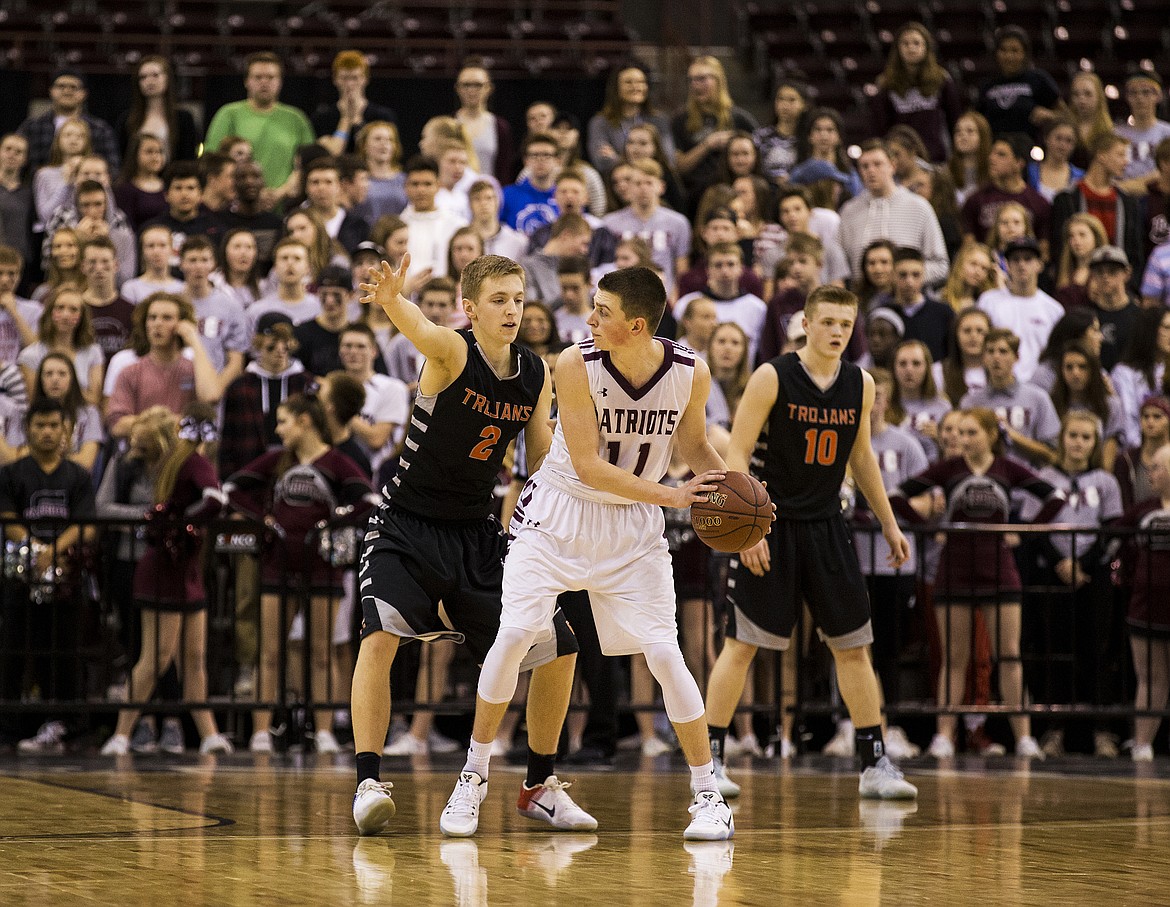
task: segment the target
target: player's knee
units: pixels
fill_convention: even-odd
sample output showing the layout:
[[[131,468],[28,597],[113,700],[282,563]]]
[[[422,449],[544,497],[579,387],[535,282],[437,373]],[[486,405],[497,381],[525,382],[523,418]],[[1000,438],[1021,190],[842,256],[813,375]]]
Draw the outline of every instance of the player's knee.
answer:
[[[681,665],[685,671],[685,661],[679,647],[663,643],[648,645],[643,653],[651,673],[661,685],[663,681],[662,678],[668,675]]]
[[[535,642],[538,635],[538,631],[531,631],[513,627],[500,627],[492,647],[494,649],[498,648],[505,652],[512,654],[519,652],[521,660]]]

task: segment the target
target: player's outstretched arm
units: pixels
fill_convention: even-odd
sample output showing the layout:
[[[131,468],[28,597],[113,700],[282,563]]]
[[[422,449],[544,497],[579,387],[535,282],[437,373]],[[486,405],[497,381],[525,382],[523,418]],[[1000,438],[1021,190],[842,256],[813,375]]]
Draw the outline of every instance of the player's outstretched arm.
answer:
[[[890,548],[889,565],[896,568],[906,562],[910,555],[909,544],[898,525],[883,484],[879,466],[871,445],[870,415],[875,395],[873,378],[863,371],[863,399],[862,410],[859,416],[859,428],[849,459],[849,464],[857,488],[861,491],[882,528],[882,533]]]
[[[682,509],[702,499],[717,487],[712,482],[725,476],[724,470],[702,473],[682,486],[674,488],[640,478],[604,460],[599,453],[600,438],[595,408],[589,390],[587,369],[579,347],[575,345],[567,348],[559,357],[556,369],[559,419],[574,469],[581,480],[592,487],[635,501]]]
[[[403,295],[411,256],[406,252],[399,268],[395,270],[385,261],[369,269],[369,281],[358,285],[365,295],[361,297],[362,304],[378,304],[395,325],[417,348],[429,362],[445,363],[452,362],[465,355],[466,345],[452,329],[431,323],[418,307]]]

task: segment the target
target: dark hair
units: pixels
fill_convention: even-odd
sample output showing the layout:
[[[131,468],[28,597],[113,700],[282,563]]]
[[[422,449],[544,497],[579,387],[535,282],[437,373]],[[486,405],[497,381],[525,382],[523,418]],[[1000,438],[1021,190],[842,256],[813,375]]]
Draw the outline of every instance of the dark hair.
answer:
[[[1026,60],[1030,60],[1032,53],[1031,39],[1025,29],[1016,25],[1006,25],[997,29],[994,34],[994,47],[997,51],[1006,40],[1017,40],[1023,48]]]
[[[1141,373],[1146,380],[1150,388],[1156,388],[1155,369],[1159,359],[1159,352],[1157,343],[1158,331],[1164,317],[1170,316],[1170,311],[1163,306],[1158,306],[1151,308],[1141,308],[1135,316],[1128,342],[1120,358],[1120,362]]]
[[[64,362],[70,375],[70,386],[61,402],[67,413],[74,415],[87,404],[80,388],[75,365],[72,358],[62,353],[54,352],[49,352],[44,357],[38,367],[32,394],[33,401],[47,396],[43,383],[43,373],[45,364],[51,360]]]
[[[365,403],[366,393],[363,385],[343,370],[336,370],[327,374],[323,379],[329,383],[330,388],[329,401],[338,422],[344,426],[360,413]]]
[[[229,243],[237,234],[246,233],[255,240],[255,234],[250,229],[243,227],[238,227],[227,231],[223,236],[218,249],[218,263],[226,278],[228,274],[228,267],[226,257],[226,250]],[[246,285],[257,298],[260,294],[259,287],[259,246],[257,242],[257,255],[251,270],[244,281]]]
[[[332,438],[323,408],[316,396],[311,396],[301,393],[291,395],[280,402],[277,409],[284,409],[295,418],[307,414],[313,429],[324,443],[331,444]],[[295,455],[291,449],[285,448],[275,467],[274,479],[279,479],[294,465]]]
[[[339,336],[348,333],[357,333],[367,338],[370,342],[375,353],[379,350],[376,333],[367,323],[359,321],[354,321],[346,324],[341,330]]]
[[[893,255],[893,263],[895,266],[899,263],[905,261],[916,261],[921,263],[925,261],[924,253],[919,249],[914,247],[901,246],[895,249]]]
[[[620,125],[623,115],[619,89],[619,81],[621,73],[633,69],[639,70],[650,82],[650,74],[642,63],[631,60],[619,63],[613,67],[607,80],[604,102],[601,112],[601,116],[615,127]],[[650,94],[647,90],[647,96],[642,105],[641,113],[643,117],[648,117],[654,113],[650,103]]]
[[[585,233],[592,233],[592,228],[582,215],[571,213],[563,213],[552,223],[549,235],[550,239],[558,237],[566,233],[580,234]]]
[[[131,138],[127,146],[118,177],[119,182],[129,185],[139,174],[139,165],[138,158],[141,146],[147,140],[156,142],[165,149],[165,145],[159,137],[150,133],[136,132]]]
[[[433,277],[421,286],[417,292],[420,301],[427,293],[443,293],[450,296],[453,301],[457,302],[456,296],[457,290],[456,282],[451,277]]]
[[[39,397],[32,400],[25,414],[24,422],[26,429],[30,427],[34,416],[58,414],[63,421],[67,420],[68,414],[62,402],[46,397]]]
[[[549,133],[543,132],[528,134],[522,142],[521,151],[521,155],[526,155],[532,145],[539,144],[544,144],[551,145],[559,154],[560,148],[559,143],[555,137]],[[534,102],[530,107],[536,104],[545,104],[551,107],[552,105],[547,102]]]
[[[1018,133],[1003,133],[995,136],[992,141],[992,145],[1002,143],[1008,146],[1014,158],[1018,161],[1029,161],[1032,145],[1031,137]]]
[[[89,194],[100,193],[105,198],[107,194],[105,188],[101,183],[94,180],[86,180],[77,185],[75,192],[75,197],[79,198],[83,194]]]
[[[178,306],[179,321],[197,322],[193,305],[187,296],[164,292],[156,292],[148,296],[135,306],[132,315],[132,331],[127,346],[132,349],[141,357],[146,356],[150,350],[150,342],[147,334],[146,323],[150,309],[156,302],[169,302]],[[181,348],[184,344],[177,332],[172,341]]]
[[[168,165],[163,172],[162,177],[164,185],[164,192],[169,191],[173,182],[177,180],[193,179],[197,180],[201,190],[205,185],[205,177],[201,166],[196,161],[177,161]]]
[[[310,174],[318,170],[331,170],[337,173],[340,182],[340,169],[336,158],[330,155],[325,155],[316,157],[307,163],[304,167],[303,175],[306,180]]]
[[[845,149],[847,131],[841,114],[833,108],[821,106],[808,111],[804,115],[805,126],[802,138],[803,150],[798,146],[801,161],[809,159],[812,130],[818,120],[828,119],[833,122],[838,132],[839,140],[835,155],[834,163],[837,169],[846,175],[854,172],[854,166]]]
[[[1098,318],[1093,309],[1086,306],[1073,306],[1052,326],[1046,346],[1040,356],[1039,361],[1052,363],[1055,367],[1070,341],[1081,341]]]
[[[135,70],[135,77],[132,82],[132,102],[124,125],[125,135],[138,136],[146,118],[147,104],[145,96],[142,94],[137,76],[147,63],[156,63],[161,67],[166,77],[167,87],[162,97],[163,113],[172,142],[177,138],[180,133],[177,112],[177,93],[174,83],[172,63],[165,55],[151,54],[139,60]],[[130,157],[128,148],[127,158]]]
[[[629,321],[639,317],[644,319],[651,334],[657,329],[664,312],[666,301],[666,290],[661,278],[653,270],[643,267],[632,267],[613,271],[603,276],[598,283],[598,290],[617,296],[621,301],[622,310]]]
[[[1070,340],[1064,344],[1055,366],[1055,381],[1050,395],[1057,413],[1063,418],[1073,403],[1071,392],[1064,378],[1063,365],[1065,357],[1070,354],[1081,355],[1087,363],[1089,375],[1081,404],[1103,423],[1109,418],[1109,400],[1110,392],[1102,373],[1100,361],[1082,341]]]
[[[953,406],[957,406],[967,391],[962,349],[959,340],[959,329],[962,323],[971,317],[981,317],[986,323],[989,331],[994,327],[989,315],[981,309],[970,307],[957,313],[953,320],[949,335],[950,340],[946,354],[942,360],[943,390],[944,394]]]
[[[352,181],[359,172],[368,171],[368,165],[363,157],[359,155],[350,153],[341,155],[335,159],[339,173],[339,177],[342,182]]]
[[[417,172],[432,172],[437,178],[439,173],[439,167],[434,158],[420,154],[412,157],[408,160],[403,168],[404,174],[408,176],[412,173]]]
[[[213,176],[217,176],[230,164],[234,164],[234,159],[229,155],[223,152],[215,151],[206,151],[198,160],[205,179]]]
[[[557,275],[580,275],[584,277],[588,280],[591,274],[591,267],[588,259],[584,256],[562,256],[558,262],[557,267]]]
[[[862,303],[868,303],[879,290],[870,280],[865,266],[867,258],[871,252],[879,248],[888,250],[892,258],[896,249],[891,241],[884,239],[879,239],[868,244],[864,249],[859,261],[857,278],[853,281],[854,289]]]
[[[180,249],[180,260],[190,252],[203,251],[211,252],[214,256],[215,250],[214,244],[204,235],[200,234],[196,234],[188,237],[184,242]]]
[[[937,94],[948,78],[946,71],[938,62],[936,52],[936,43],[932,34],[926,26],[915,20],[900,26],[894,35],[885,69],[878,79],[878,86],[894,94],[906,94],[913,88],[918,88],[923,96],[929,98]],[[926,55],[914,74],[908,70],[902,58],[899,46],[901,37],[909,31],[914,31],[921,35],[926,45]]]

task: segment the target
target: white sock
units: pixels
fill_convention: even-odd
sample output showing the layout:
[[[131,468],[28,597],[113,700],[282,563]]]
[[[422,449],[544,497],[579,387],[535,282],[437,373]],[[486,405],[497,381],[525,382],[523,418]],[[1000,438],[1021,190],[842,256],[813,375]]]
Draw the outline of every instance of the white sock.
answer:
[[[718,786],[714,772],[714,764],[712,760],[701,766],[690,766],[692,781],[692,788],[696,793],[705,791],[718,792]]]
[[[465,771],[475,771],[484,781],[488,779],[492,742],[480,743],[472,736],[464,768]]]

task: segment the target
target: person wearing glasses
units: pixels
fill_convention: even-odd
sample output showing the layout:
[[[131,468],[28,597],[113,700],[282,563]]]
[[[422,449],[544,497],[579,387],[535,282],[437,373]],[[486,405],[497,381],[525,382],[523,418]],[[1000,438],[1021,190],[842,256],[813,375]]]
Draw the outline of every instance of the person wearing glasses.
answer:
[[[478,157],[480,173],[491,174],[502,184],[510,183],[515,177],[516,169],[514,140],[510,126],[506,120],[490,112],[486,105],[493,92],[494,87],[487,69],[478,58],[468,58],[456,78],[455,88],[460,104],[454,115],[461,124]]]
[[[92,151],[107,160],[111,173],[120,169],[120,156],[113,129],[105,121],[84,112],[83,108],[88,95],[85,77],[77,68],[65,67],[56,71],[50,83],[50,109],[41,115],[28,117],[16,130],[28,140],[27,168],[30,173],[48,163],[54,138],[60,124],[70,118],[80,118],[89,128]]]
[[[1164,96],[1164,86],[1158,74],[1152,70],[1140,70],[1127,77],[1124,88],[1124,98],[1130,114],[1115,123],[1115,131],[1130,141],[1129,161],[1124,172],[1121,185],[1124,191],[1145,194],[1147,181],[1156,172],[1155,151],[1160,142],[1170,137],[1170,122],[1156,118],[1158,107]]]

